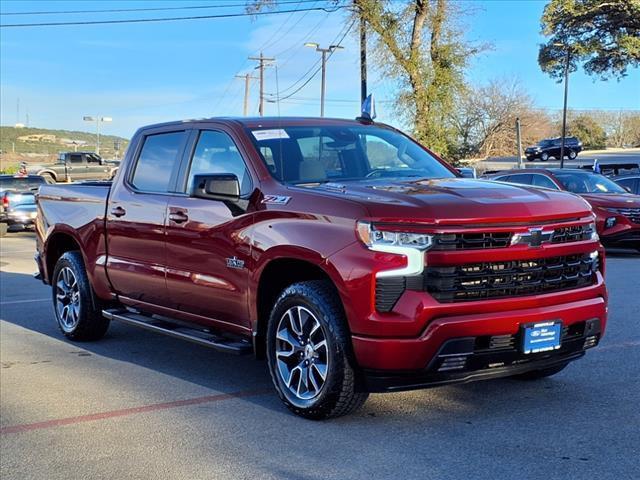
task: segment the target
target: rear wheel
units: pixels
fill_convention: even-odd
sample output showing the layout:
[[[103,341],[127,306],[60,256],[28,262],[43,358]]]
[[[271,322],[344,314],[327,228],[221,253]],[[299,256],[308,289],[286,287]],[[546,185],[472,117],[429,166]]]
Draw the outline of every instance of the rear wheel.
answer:
[[[297,283],[285,289],[276,302],[269,320],[267,340],[267,357],[272,380],[280,398],[289,410],[302,417],[318,420],[346,415],[358,409],[368,397],[368,393],[359,390],[357,370],[350,350],[350,339],[340,299],[328,281],[309,281]]]
[[[73,340],[83,341],[100,339],[106,332],[110,322],[102,316],[99,300],[94,299],[81,254],[75,250],[63,254],[57,262],[52,279],[52,298],[58,326],[65,336]]]
[[[535,370],[518,375],[513,378],[524,380],[535,380],[548,377],[556,374],[563,370],[569,364],[565,363],[559,365],[539,370]]]
[[[41,175],[45,180],[46,183],[50,184],[54,184],[56,183],[56,179],[54,178],[52,174],[46,173],[42,173]]]

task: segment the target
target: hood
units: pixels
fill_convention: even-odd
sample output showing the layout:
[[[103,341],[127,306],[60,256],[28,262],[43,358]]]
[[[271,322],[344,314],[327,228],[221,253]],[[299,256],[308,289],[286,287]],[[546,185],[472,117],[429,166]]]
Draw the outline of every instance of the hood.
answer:
[[[575,195],[557,191],[484,180],[464,178],[448,178],[427,180],[390,182],[389,180],[348,182],[342,184],[330,183],[304,188],[311,189],[319,194],[337,196],[355,201],[366,207],[372,219],[395,223],[423,223],[449,225],[496,224],[535,224],[573,218],[580,218],[592,214],[588,203]]]
[[[588,202],[594,207],[609,208],[640,208],[640,196],[629,193],[624,194],[581,194],[580,196]]]

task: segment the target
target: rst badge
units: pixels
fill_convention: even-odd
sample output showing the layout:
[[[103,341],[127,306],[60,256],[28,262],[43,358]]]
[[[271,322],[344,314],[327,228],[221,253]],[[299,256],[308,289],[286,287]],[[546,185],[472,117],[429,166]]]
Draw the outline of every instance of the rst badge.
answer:
[[[245,264],[246,263],[242,260],[241,260],[234,256],[235,257],[229,258],[227,258],[226,261],[227,267],[237,269],[243,269]]]

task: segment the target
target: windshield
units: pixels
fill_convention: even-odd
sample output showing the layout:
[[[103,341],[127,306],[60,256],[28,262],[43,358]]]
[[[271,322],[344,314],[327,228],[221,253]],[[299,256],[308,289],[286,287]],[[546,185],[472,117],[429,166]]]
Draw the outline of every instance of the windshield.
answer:
[[[627,193],[624,189],[614,182],[600,174],[585,172],[554,172],[555,176],[565,188],[567,190],[573,193],[601,193],[605,194],[614,193]]]
[[[251,129],[250,133],[265,163],[275,178],[286,183],[319,183],[335,181],[352,181],[366,179],[389,178],[445,178],[457,176],[417,144],[406,137],[392,130],[378,127],[361,125],[347,126],[309,126],[283,127],[275,129]]]
[[[45,183],[44,178],[24,177],[0,177],[0,191],[12,190],[17,191],[27,191],[34,188],[38,188]]]

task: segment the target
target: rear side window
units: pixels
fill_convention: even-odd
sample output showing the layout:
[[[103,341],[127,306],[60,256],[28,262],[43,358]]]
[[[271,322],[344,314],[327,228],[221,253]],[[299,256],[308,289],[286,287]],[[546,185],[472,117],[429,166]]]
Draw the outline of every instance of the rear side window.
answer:
[[[70,154],[69,157],[69,162],[72,163],[82,163],[82,154]]]
[[[151,192],[168,192],[173,171],[184,142],[186,133],[183,131],[175,132],[150,135],[146,137],[134,171],[131,184],[136,188],[142,191]]]

